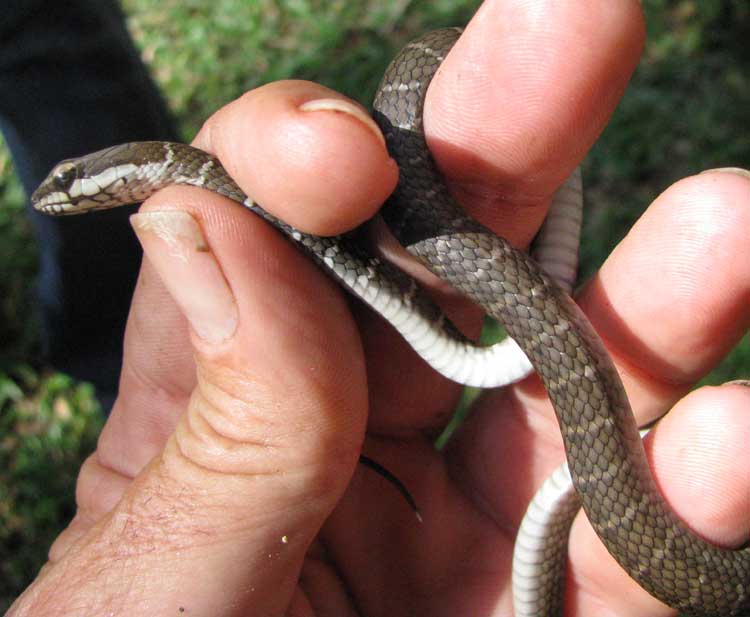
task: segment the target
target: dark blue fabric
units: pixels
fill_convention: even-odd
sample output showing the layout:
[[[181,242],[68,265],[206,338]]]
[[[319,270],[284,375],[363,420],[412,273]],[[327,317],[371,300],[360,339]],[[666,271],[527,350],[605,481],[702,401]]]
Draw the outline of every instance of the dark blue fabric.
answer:
[[[126,141],[149,139],[176,140],[176,130],[161,97],[139,57],[125,28],[123,14],[115,0],[5,0],[0,18],[0,125],[25,190],[29,195],[57,161]],[[39,242],[41,255],[38,295],[44,349],[47,361],[58,369],[95,384],[105,405],[115,395],[120,368],[124,327],[140,262],[140,250],[126,219],[131,211],[117,211],[58,219],[43,216],[28,209]]]

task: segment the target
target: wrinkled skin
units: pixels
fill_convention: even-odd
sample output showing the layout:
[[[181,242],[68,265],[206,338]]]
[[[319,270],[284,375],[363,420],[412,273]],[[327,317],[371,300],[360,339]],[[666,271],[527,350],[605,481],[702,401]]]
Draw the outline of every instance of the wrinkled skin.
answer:
[[[516,387],[484,393],[463,429],[442,454],[431,447],[455,403],[460,389],[429,370],[386,324],[351,300],[279,235],[250,213],[198,188],[169,188],[145,203],[141,212],[188,212],[176,220],[203,233],[204,241],[169,242],[135,222],[146,256],[130,313],[120,394],[95,452],[82,468],[78,485],[78,514],[51,549],[49,564],[9,612],[13,617],[73,614],[212,615],[510,616],[510,558],[515,531],[531,494],[563,457],[559,432],[545,394],[534,376]],[[696,532],[721,545],[738,546],[749,538],[750,470],[744,448],[750,439],[750,389],[732,385],[687,392],[750,327],[750,175],[716,170],[684,179],[661,194],[576,299],[606,341],[641,423],[675,406],[645,444],[664,497]],[[427,98],[427,139],[453,190],[473,216],[521,247],[533,237],[555,188],[574,168],[603,128],[637,62],[645,31],[637,2],[519,3],[486,1],[441,70]],[[340,233],[369,218],[394,187],[398,171],[371,130],[350,114],[298,110],[304,101],[342,96],[307,82],[278,82],[248,93],[210,118],[194,143],[218,156],[241,186],[269,211],[306,232]],[[674,613],[636,587],[615,565],[581,515],[574,524],[567,589],[567,615],[659,616]],[[396,473],[413,492],[426,520],[421,526],[391,486],[356,462],[361,449]],[[454,320],[471,333],[480,326],[477,312],[427,278]]]

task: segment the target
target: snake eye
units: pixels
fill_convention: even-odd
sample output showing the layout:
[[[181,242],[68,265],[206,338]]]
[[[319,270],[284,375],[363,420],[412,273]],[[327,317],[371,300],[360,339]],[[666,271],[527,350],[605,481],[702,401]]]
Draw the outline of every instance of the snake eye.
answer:
[[[63,162],[54,169],[52,174],[54,182],[59,188],[64,189],[68,188],[72,182],[76,177],[76,167],[74,163],[70,162]]]

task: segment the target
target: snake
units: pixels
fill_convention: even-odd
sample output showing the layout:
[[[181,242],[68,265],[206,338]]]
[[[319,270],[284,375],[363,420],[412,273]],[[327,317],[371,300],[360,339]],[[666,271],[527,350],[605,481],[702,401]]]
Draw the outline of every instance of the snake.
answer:
[[[750,546],[732,550],[712,545],[692,532],[666,504],[650,472],[636,422],[618,372],[597,333],[573,299],[530,256],[467,215],[451,195],[428,149],[422,125],[423,104],[431,79],[463,30],[443,27],[406,44],[387,69],[375,96],[373,116],[385,137],[388,149],[400,168],[399,184],[379,213],[394,236],[413,257],[502,324],[528,358],[544,384],[558,420],[576,499],[566,510],[581,507],[603,544],[624,570],[648,593],[685,615],[708,616],[750,615]],[[330,238],[303,233],[267,212],[239,188],[214,156],[184,144],[160,142],[131,142],[58,164],[31,197],[35,209],[53,215],[87,212],[140,202],[169,184],[194,185],[230,198],[262,217],[304,251],[342,286],[390,322],[423,359],[444,376],[466,386],[495,387],[503,382],[497,375],[497,345],[481,346],[461,333],[413,279],[367,247],[362,227]],[[534,610],[537,615],[562,614],[560,569],[539,567],[528,574],[542,591]],[[550,548],[550,559],[559,561],[564,542]]]

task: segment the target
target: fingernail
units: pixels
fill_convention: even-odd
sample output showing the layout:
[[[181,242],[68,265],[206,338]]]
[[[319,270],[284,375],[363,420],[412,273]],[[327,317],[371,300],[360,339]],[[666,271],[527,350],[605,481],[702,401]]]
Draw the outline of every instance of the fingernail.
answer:
[[[238,312],[234,297],[215,256],[210,249],[198,221],[187,212],[178,210],[167,210],[134,214],[130,218],[131,224],[149,260],[198,336],[206,341],[217,343],[227,340],[235,333],[238,321]]]
[[[369,114],[362,108],[352,102],[343,99],[331,98],[324,98],[308,101],[299,106],[299,110],[307,112],[314,111],[330,111],[344,113],[356,118],[374,134],[385,148],[385,140],[380,129]]]
[[[739,379],[731,381],[725,383],[724,385],[738,385],[750,388],[750,380],[746,379]]]
[[[736,167],[724,167],[722,168],[717,168],[705,170],[701,174],[717,172],[724,173],[732,173],[741,176],[745,178],[750,179],[750,171],[742,168]]]

